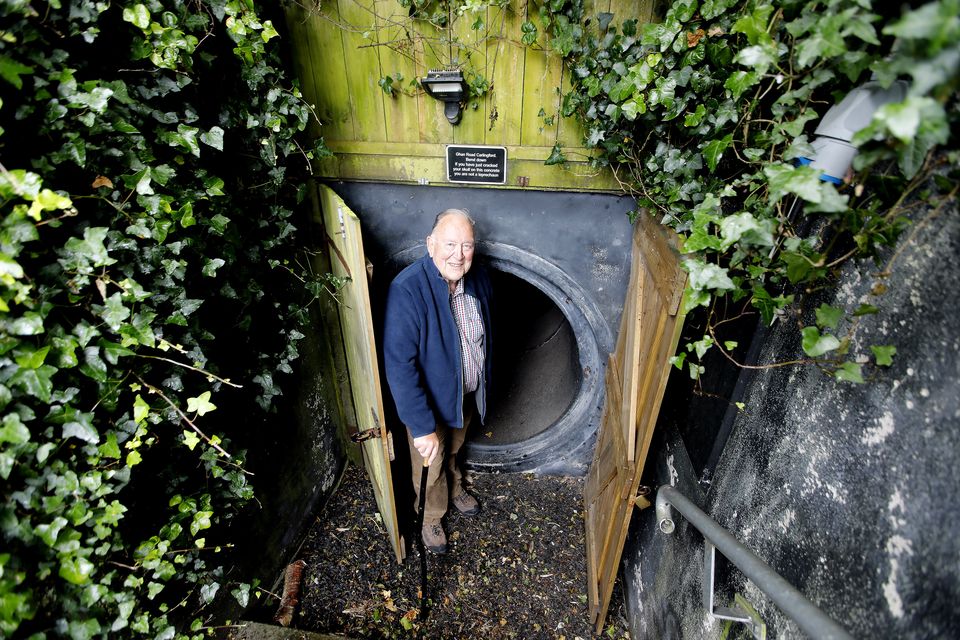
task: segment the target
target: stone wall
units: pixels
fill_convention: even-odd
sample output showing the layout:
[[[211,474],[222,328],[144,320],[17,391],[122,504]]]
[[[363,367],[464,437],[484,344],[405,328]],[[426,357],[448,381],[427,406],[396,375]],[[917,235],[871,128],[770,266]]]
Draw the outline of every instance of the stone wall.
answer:
[[[303,538],[337,485],[349,457],[359,464],[357,447],[345,448],[347,424],[353,417],[336,304],[330,295],[309,303],[310,320],[298,345],[300,356],[294,364],[296,370],[292,376],[278,374],[276,380],[283,392],[275,398],[276,422],[268,433],[262,433],[256,451],[250,451],[250,460],[255,466],[256,499],[232,526],[232,539],[238,550],[234,579],[245,581],[259,580],[262,587],[274,593],[281,592],[284,567],[295,559]],[[313,216],[302,222],[309,246],[315,247],[313,268],[316,273],[329,273],[329,257],[315,248],[325,246],[319,241],[324,237],[318,203],[314,202]],[[277,602],[251,599],[245,617],[262,619],[271,615]],[[240,615],[233,598],[224,598],[222,604],[234,619]]]
[[[743,412],[732,412],[732,429],[707,483],[703,463],[694,464],[710,446],[690,438],[725,431],[719,427],[693,428],[682,419],[696,415],[697,396],[688,397],[691,409],[664,412],[645,483],[675,485],[856,637],[895,638],[960,637],[960,473],[960,325],[960,219],[955,202],[941,210],[921,207],[897,247],[882,258],[895,261],[888,277],[880,278],[877,263],[849,264],[832,290],[819,301],[853,310],[863,302],[880,307],[881,313],[862,317],[849,353],[865,361],[872,345],[896,345],[897,353],[890,368],[864,365],[866,385],[839,382],[812,367],[782,367],[743,373]],[[718,638],[725,627],[707,615],[702,598],[702,537],[675,512],[678,531],[669,537],[657,531],[652,508],[635,516],[625,554],[623,579],[634,638]],[[798,627],[732,565],[718,570],[717,606],[730,605],[735,594],[743,595],[766,622],[769,638],[805,637]],[[757,356],[760,364],[803,358],[795,328],[776,324],[766,334]],[[874,296],[878,282],[887,290]]]

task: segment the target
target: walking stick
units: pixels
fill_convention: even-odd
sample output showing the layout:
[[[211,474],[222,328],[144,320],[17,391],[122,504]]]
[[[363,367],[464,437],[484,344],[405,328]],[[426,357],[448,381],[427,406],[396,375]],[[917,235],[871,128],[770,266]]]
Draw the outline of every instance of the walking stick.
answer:
[[[421,623],[425,621],[428,612],[425,605],[426,601],[427,581],[427,569],[426,552],[423,540],[422,530],[423,526],[426,495],[426,488],[429,469],[429,462],[426,458],[423,463],[420,482],[417,527],[415,534],[417,540],[420,557],[421,583],[420,588],[420,605]]]

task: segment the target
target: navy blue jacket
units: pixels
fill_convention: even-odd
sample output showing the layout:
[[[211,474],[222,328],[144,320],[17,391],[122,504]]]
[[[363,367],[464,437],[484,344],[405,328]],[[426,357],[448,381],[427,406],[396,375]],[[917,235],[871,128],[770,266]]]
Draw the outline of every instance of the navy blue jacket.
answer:
[[[438,422],[458,429],[463,426],[463,393],[460,336],[449,302],[449,287],[430,257],[427,255],[402,270],[390,285],[386,305],[383,347],[386,376],[400,419],[415,438],[433,433]],[[485,417],[487,392],[490,388],[491,333],[490,310],[491,284],[484,268],[475,263],[464,277],[465,292],[477,298],[484,326],[485,346],[484,378],[476,392],[478,411],[482,423]]]

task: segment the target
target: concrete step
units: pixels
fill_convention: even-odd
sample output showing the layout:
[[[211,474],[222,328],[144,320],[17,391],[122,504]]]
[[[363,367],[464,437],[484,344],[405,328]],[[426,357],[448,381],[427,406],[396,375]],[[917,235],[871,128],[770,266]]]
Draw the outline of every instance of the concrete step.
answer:
[[[319,633],[248,621],[241,621],[237,626],[217,636],[223,640],[351,640],[351,638],[341,635]]]

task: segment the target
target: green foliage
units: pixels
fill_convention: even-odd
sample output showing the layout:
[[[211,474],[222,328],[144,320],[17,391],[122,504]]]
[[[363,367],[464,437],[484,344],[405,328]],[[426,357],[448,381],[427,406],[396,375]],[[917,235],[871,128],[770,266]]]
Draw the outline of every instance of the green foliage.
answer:
[[[510,0],[398,0],[398,4],[407,11],[409,19],[399,20],[394,12],[376,13],[381,7],[373,7],[377,25],[402,25],[402,37],[390,37],[377,45],[389,48],[401,57],[409,57],[412,49],[424,47],[431,57],[439,61],[441,67],[461,69],[468,87],[468,95],[463,99],[467,107],[476,110],[480,105],[479,100],[492,89],[491,79],[496,63],[476,65],[473,58],[475,52],[483,51],[503,35],[506,20],[510,7]],[[398,92],[410,96],[415,95],[421,88],[416,78],[412,78],[406,87],[402,87],[403,77],[401,73],[380,77],[378,84],[385,94],[395,98]],[[528,21],[523,27],[523,44],[533,44],[536,39],[536,27]],[[357,29],[363,28],[366,35],[372,34],[366,25],[349,25]],[[468,36],[463,25],[468,25]]]
[[[292,136],[306,127],[310,110],[280,70],[275,28],[255,13],[252,2],[164,0],[112,3],[81,0],[45,3],[40,11],[21,1],[0,7],[0,117],[4,163],[0,170],[0,473],[3,501],[0,510],[0,637],[176,637],[180,627],[202,638],[205,620],[193,616],[221,590],[245,602],[251,587],[228,576],[221,552],[227,523],[253,494],[241,449],[264,424],[278,390],[277,377],[292,370],[303,312],[288,264],[294,233],[292,207],[312,154],[303,154]]]
[[[711,348],[723,348],[726,341],[714,334],[729,309],[738,316],[751,307],[767,322],[793,316],[801,332],[802,349],[810,360],[842,381],[863,382],[861,355],[847,353],[861,316],[880,310],[868,302],[853,310],[818,305],[815,295],[848,259],[881,259],[883,248],[893,245],[906,225],[903,206],[921,188],[932,207],[956,197],[957,170],[954,130],[958,119],[957,93],[960,76],[960,5],[957,0],[939,0],[902,12],[875,1],[796,0],[674,0],[659,22],[641,25],[631,19],[614,26],[610,14],[586,15],[583,0],[544,0],[539,3],[538,21],[522,29],[530,41],[546,41],[570,69],[571,89],[563,98],[563,115],[575,117],[583,127],[585,145],[597,149],[596,165],[615,167],[622,184],[637,197],[642,207],[681,234],[688,278],[685,309],[706,308],[706,335],[672,360],[679,369],[686,364],[695,379],[703,371],[699,361]],[[861,148],[852,172],[840,186],[821,180],[820,172],[796,161],[813,156],[814,126],[830,106],[873,74],[883,88],[901,79],[910,81],[905,101],[883,105],[852,142]],[[872,347],[877,366],[890,366],[892,347]],[[931,150],[948,145],[934,162]],[[558,147],[550,159],[563,157]]]

